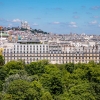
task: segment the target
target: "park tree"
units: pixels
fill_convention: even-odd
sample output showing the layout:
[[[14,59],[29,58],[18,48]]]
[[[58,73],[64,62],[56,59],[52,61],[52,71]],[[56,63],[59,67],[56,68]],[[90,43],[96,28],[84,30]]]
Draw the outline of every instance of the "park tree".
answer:
[[[10,83],[8,87],[7,92],[7,93],[11,95],[12,95],[12,99],[15,100],[25,100],[25,99],[27,95],[27,90],[28,90],[30,85],[28,84],[30,83],[24,80],[15,80],[11,82]]]
[[[44,68],[47,64],[48,66],[48,61],[46,60],[41,60],[43,61],[33,62],[29,63],[31,64],[26,65],[26,67],[25,68],[28,74],[31,75],[37,74],[40,75],[43,73],[44,73]]]
[[[5,81],[6,76],[7,78],[7,73],[4,69],[3,67],[4,66],[0,67],[0,91],[4,90],[3,89],[3,84]]]
[[[37,79],[37,76],[28,76],[27,72],[24,70],[19,70],[19,72],[15,74],[9,75],[9,76],[5,78],[5,81],[3,85],[3,92],[7,92],[9,85],[12,81],[19,80],[23,80],[29,82],[31,82]]]
[[[63,85],[60,79],[56,77],[52,77],[50,80],[50,84],[49,89],[51,94],[54,95],[58,95],[63,93],[63,88],[64,90]]]
[[[75,71],[75,67],[74,63],[67,63],[65,66],[65,68],[68,72],[73,73],[74,69]]]
[[[10,94],[4,93],[0,93],[0,100],[13,100],[12,97],[12,95]]]
[[[5,62],[4,58],[1,54],[0,56],[0,66],[3,66]]]
[[[3,89],[3,81],[0,80],[0,91],[4,90]]]
[[[5,66],[1,67],[0,68],[0,80],[4,81],[7,75],[7,72],[4,67]]]
[[[51,96],[50,92],[44,92],[41,98],[41,100],[53,100],[52,95]]]
[[[46,74],[50,74],[51,76],[54,75],[52,76],[57,75],[60,77],[61,75],[61,73],[59,69],[56,65],[50,64],[49,64],[45,66],[44,70]]]
[[[23,62],[19,61],[12,61],[8,62],[8,63],[4,65],[4,69],[6,70],[8,75],[10,75],[18,73],[19,70],[24,70],[24,66]]]
[[[77,80],[80,82],[77,84],[74,83],[74,85],[70,87],[70,88],[67,93],[67,97],[71,100],[73,100],[75,98],[77,100],[96,100],[94,91],[91,86],[87,81]]]
[[[0,91],[1,91],[0,95],[0,99],[3,100],[100,100],[100,64],[96,64],[95,62],[91,61],[87,64],[78,63],[78,64],[71,63],[63,64],[49,64],[47,60],[45,60],[29,63],[31,64],[24,65],[26,64],[22,61],[18,60],[19,61],[11,61],[4,65],[0,66]]]
[[[90,65],[89,63],[87,74],[87,79],[89,80],[90,84],[92,87],[95,93],[95,96],[96,100],[99,100],[100,98],[100,66],[94,65],[96,64],[92,64]]]
[[[45,73],[43,74],[42,75],[40,79],[42,84],[43,84],[43,86],[46,90],[47,88],[49,92],[53,95],[59,95],[61,93],[62,95],[63,91],[63,84],[61,80],[62,79],[62,75],[60,71],[55,65],[51,64],[50,64],[46,66],[45,67]]]
[[[34,81],[30,83],[30,87],[27,91],[27,99],[24,100],[40,100],[40,98],[41,98],[43,93],[43,89],[42,84],[38,81]]]

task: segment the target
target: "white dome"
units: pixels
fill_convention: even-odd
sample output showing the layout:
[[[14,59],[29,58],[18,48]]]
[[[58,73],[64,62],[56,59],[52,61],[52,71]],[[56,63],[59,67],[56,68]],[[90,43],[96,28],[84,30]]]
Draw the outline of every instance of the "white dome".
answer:
[[[24,22],[27,23],[27,21]]]

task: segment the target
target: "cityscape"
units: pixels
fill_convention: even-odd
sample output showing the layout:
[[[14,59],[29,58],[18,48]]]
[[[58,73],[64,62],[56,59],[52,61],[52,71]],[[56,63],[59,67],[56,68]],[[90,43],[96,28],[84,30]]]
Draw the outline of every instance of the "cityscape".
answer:
[[[0,0],[0,100],[100,100],[100,0]]]
[[[39,29],[40,30],[35,29],[31,29],[27,21],[23,21],[25,22],[21,22],[21,27],[5,28],[7,27],[2,28],[1,35],[1,40],[0,44],[3,49],[3,55],[5,58],[5,63],[6,63],[12,60],[16,60],[20,59],[25,61],[25,63],[29,63],[35,61],[46,59],[47,60],[51,63],[54,64],[59,63],[57,64],[70,63],[68,62],[75,63],[87,63],[92,60],[99,64],[100,60],[100,35],[86,35],[85,33],[79,34],[72,33],[66,34],[58,34],[48,33],[43,31]]]

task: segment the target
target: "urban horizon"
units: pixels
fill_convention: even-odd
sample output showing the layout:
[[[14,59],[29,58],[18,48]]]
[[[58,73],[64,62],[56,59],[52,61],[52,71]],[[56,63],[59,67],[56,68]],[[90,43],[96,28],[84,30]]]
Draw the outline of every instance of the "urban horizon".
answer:
[[[0,0],[0,8],[1,10],[0,25],[4,27],[15,27],[20,26],[21,21],[27,21],[32,29],[40,29],[47,32],[50,32],[58,34],[66,34],[73,33],[80,34],[84,33],[89,35],[92,34],[99,35],[100,31],[100,17],[99,13],[100,5],[100,0],[79,0],[40,0],[25,0],[24,2],[19,0],[8,0],[10,1],[4,0]]]

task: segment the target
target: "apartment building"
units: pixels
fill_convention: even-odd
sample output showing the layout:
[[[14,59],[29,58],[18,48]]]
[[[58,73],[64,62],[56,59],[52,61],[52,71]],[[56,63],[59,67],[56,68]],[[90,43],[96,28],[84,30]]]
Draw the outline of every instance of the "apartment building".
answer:
[[[5,59],[5,63],[6,63],[12,60],[16,60],[21,59],[25,61],[25,63],[28,63],[40,60],[47,59],[49,62],[54,64],[57,63],[59,64],[72,62],[75,63],[87,63],[92,60],[93,60],[97,63],[99,63],[100,61],[100,47],[98,46],[85,47],[81,46],[79,47],[71,46],[68,44],[64,44],[60,43],[62,44],[54,43],[42,44],[38,41],[33,41],[35,42],[29,41],[21,41],[21,42],[13,44],[10,48],[4,48],[3,55]]]

